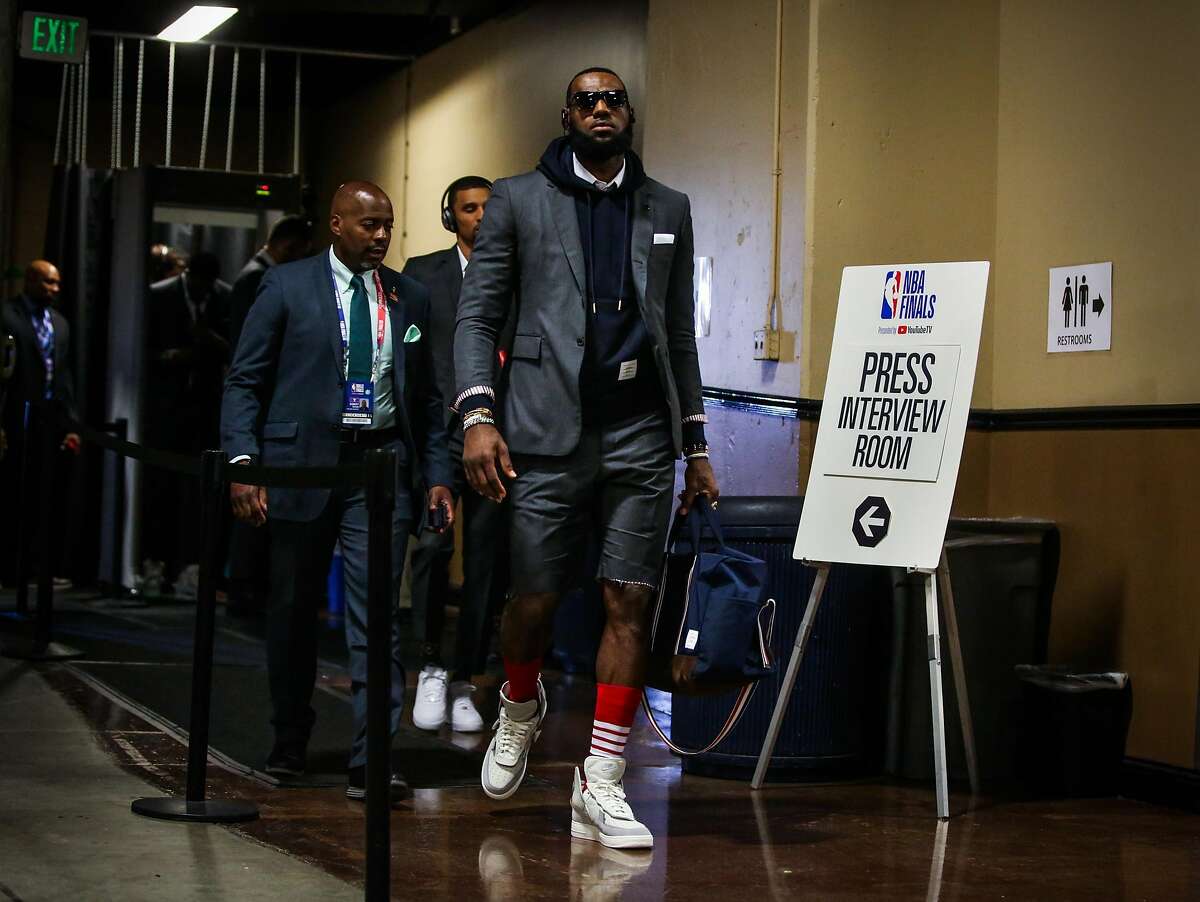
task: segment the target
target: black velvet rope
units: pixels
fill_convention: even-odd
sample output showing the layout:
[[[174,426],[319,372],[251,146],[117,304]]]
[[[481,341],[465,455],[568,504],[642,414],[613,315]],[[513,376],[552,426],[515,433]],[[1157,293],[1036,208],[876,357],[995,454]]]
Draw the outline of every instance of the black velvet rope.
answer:
[[[326,489],[362,487],[366,480],[366,468],[362,463],[344,464],[331,467],[267,467],[250,464],[233,464],[225,463],[222,475],[225,481],[271,488]],[[202,473],[199,457],[154,449],[122,439],[90,427],[71,417],[56,406],[51,406],[50,411],[63,429],[76,433],[86,442],[154,467],[198,479]],[[44,412],[46,407],[39,405]]]

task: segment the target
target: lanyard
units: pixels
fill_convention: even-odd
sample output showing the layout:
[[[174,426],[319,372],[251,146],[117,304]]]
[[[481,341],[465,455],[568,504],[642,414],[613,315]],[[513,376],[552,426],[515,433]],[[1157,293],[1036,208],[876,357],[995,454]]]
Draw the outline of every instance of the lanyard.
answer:
[[[386,307],[380,278],[377,269],[373,273],[377,296],[377,346],[372,365],[372,373],[373,379],[377,379],[379,374],[386,329]],[[348,375],[349,358],[348,327],[341,301],[342,292],[338,285],[336,277],[334,277],[335,301],[338,314],[340,334],[343,352],[344,375]]]

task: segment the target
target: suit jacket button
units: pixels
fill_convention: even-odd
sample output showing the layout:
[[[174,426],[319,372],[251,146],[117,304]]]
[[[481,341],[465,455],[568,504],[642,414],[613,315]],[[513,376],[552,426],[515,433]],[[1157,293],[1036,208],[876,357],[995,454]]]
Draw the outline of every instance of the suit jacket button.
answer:
[[[578,338],[577,341],[577,346],[580,347],[584,347],[585,343],[585,339],[583,338]]]

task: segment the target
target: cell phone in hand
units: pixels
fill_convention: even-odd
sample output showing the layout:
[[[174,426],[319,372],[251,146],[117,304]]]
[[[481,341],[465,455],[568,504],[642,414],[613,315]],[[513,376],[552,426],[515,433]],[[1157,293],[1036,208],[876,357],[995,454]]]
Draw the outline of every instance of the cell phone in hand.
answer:
[[[439,503],[435,507],[428,510],[428,526],[435,531],[441,531],[445,529],[447,525],[447,515],[445,507],[443,503]]]

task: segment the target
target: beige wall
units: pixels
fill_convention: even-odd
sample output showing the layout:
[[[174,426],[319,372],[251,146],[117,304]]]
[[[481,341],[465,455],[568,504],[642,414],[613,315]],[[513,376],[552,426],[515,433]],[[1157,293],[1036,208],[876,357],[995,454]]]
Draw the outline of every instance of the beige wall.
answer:
[[[650,175],[691,196],[696,255],[714,258],[714,294],[710,336],[697,339],[705,385],[788,396],[801,394],[801,365],[797,358],[776,363],[753,360],[753,331],[763,328],[771,292],[772,254],[776,8],[775,0],[751,0],[735,4],[712,0],[654,0],[647,22],[647,70],[645,130],[645,162]],[[786,330],[801,333],[805,246],[808,0],[789,0],[784,5],[784,106],[781,118],[783,211],[780,326]]]
[[[561,134],[559,116],[568,79],[585,66],[602,65],[620,72],[635,99],[641,95],[644,81],[645,0],[617,0],[591,12],[572,4],[536,3],[514,15],[489,22],[414,62],[410,68],[350,95],[324,118],[340,123],[320,138],[313,168],[319,220],[323,220],[333,188],[351,175],[376,181],[391,195],[397,216],[397,226],[387,264],[400,269],[407,258],[451,246],[454,238],[439,225],[439,203],[445,187],[457,177],[473,173],[493,179],[532,170],[549,141]]]
[[[412,68],[412,102],[409,129],[408,197],[404,253],[409,257],[449,246],[453,238],[440,227],[438,205],[444,189],[457,176],[476,173],[492,179],[533,169],[549,141],[561,134],[559,115],[568,79],[585,66],[600,65],[620,72],[635,100],[643,94],[646,3],[622,0],[589,10],[574,4],[539,2],[516,16],[489,23],[417,61]]]
[[[1135,3],[1080,0],[1034,3],[1003,2],[999,22],[1000,79],[997,237],[994,274],[998,302],[995,313],[994,406],[1020,407],[1200,402],[1200,354],[1195,353],[1200,314],[1194,271],[1200,233],[1200,120],[1194,115],[1200,84],[1195,52],[1200,43],[1200,4],[1188,0]],[[1047,355],[1045,347],[1049,266],[1113,260],[1113,351]]]
[[[991,259],[995,248],[997,63],[995,1],[982,0],[949,4],[936,0],[912,0],[903,4],[878,0],[871,2],[823,2],[816,16],[815,156],[814,167],[810,363],[804,382],[805,396],[822,396],[842,271],[848,265],[894,262]],[[991,404],[990,317],[986,320],[974,401],[978,407]]]

